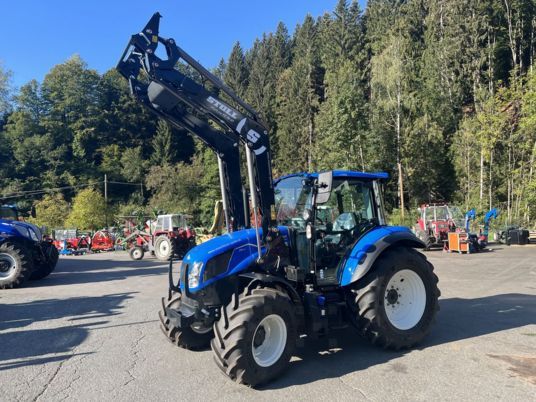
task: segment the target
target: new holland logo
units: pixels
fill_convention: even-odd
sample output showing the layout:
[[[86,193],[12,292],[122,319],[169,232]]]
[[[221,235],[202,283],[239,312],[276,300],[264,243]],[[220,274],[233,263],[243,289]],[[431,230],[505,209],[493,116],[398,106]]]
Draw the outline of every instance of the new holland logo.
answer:
[[[210,96],[209,96],[207,100],[209,103],[217,108],[228,116],[234,119],[238,118],[238,114],[228,106],[222,102]]]

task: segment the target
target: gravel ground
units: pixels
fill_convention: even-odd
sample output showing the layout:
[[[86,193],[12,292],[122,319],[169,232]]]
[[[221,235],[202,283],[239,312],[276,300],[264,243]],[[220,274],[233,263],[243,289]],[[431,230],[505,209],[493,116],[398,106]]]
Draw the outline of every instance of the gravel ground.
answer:
[[[370,346],[349,329],[325,339],[307,342],[294,358],[283,377],[259,390],[237,385],[221,374],[213,362],[211,351],[193,352],[176,348],[166,340],[159,328],[157,315],[161,297],[167,290],[167,267],[154,260],[131,261],[125,252],[107,253],[74,257],[62,257],[54,274],[25,288],[0,292],[0,401],[41,401],[74,400],[80,401],[215,400],[272,400],[281,399],[314,400],[486,400],[512,400],[527,401],[536,399],[536,245],[515,247],[497,246],[492,252],[470,255],[447,254],[433,250],[426,254],[436,268],[442,293],[437,323],[424,343],[412,351],[388,352]]]

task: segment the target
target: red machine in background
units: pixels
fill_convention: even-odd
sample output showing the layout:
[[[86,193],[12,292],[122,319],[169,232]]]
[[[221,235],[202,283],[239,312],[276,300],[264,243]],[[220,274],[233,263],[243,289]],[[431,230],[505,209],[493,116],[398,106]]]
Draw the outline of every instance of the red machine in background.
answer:
[[[109,251],[113,251],[115,248],[115,238],[108,230],[104,229],[96,232],[94,234],[91,238],[90,248],[92,252]]]
[[[53,243],[62,255],[82,254],[89,252],[113,251],[115,248],[115,238],[107,229],[100,230],[91,235],[91,233],[82,233],[75,229],[57,229],[53,231]]]
[[[463,216],[459,208],[450,206],[445,203],[438,203],[436,204],[424,204],[419,207],[419,217],[413,229],[414,233],[426,244],[426,249],[433,247],[444,247],[448,239],[448,233],[454,231],[458,227],[463,227]]]
[[[135,260],[141,260],[146,252],[150,252],[155,255],[157,259],[165,261],[175,256],[181,259],[186,252],[196,245],[196,233],[188,224],[188,220],[192,216],[181,214],[171,214],[167,215],[158,215],[157,219],[147,221],[144,230],[136,230],[126,238],[123,242],[129,250],[130,257]]]

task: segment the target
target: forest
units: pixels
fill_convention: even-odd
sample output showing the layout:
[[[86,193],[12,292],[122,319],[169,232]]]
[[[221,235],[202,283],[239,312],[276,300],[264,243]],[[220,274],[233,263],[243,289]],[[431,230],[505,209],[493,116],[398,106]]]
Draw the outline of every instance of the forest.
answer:
[[[389,172],[390,179],[386,187],[386,201],[393,222],[410,224],[417,206],[422,203],[446,201],[484,213],[493,206],[500,209],[503,222],[533,225],[536,219],[536,74],[534,60],[536,49],[536,3],[532,0],[369,0],[364,10],[355,2],[340,0],[333,11],[317,18],[308,15],[294,28],[281,23],[255,40],[248,50],[237,42],[228,57],[212,70],[261,114],[270,132],[275,177],[292,172],[343,169]],[[219,193],[216,156],[185,133],[173,129],[144,110],[129,94],[127,82],[113,69],[101,74],[87,66],[81,55],[74,55],[63,63],[53,67],[41,82],[33,80],[14,90],[10,84],[10,72],[0,68],[0,195],[5,202],[34,203],[42,213],[39,222],[56,228],[64,225],[103,226],[103,180],[108,178],[109,215],[129,215],[141,210],[159,210],[194,214],[197,224],[208,224]],[[83,208],[96,207],[93,223],[83,222],[77,217]],[[195,49],[185,49],[195,57]]]

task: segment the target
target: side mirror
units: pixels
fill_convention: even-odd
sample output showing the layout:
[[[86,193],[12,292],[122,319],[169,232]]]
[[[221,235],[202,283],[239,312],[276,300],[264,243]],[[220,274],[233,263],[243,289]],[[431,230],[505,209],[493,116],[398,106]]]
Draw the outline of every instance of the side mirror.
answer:
[[[317,183],[318,187],[316,199],[316,204],[321,204],[326,203],[329,199],[331,192],[332,188],[333,176],[333,172],[331,171],[319,173],[318,179]]]

